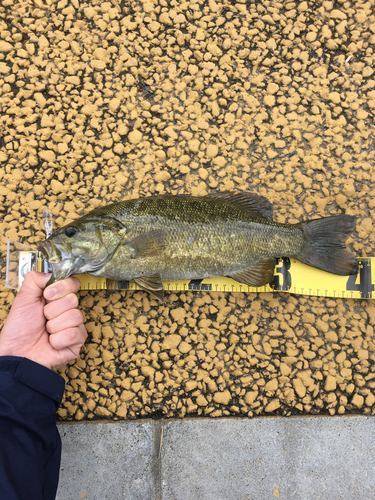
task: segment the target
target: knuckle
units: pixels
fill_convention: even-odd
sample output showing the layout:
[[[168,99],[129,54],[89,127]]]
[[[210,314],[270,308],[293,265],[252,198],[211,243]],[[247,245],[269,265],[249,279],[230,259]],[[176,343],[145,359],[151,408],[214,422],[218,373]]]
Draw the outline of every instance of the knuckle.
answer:
[[[48,310],[45,306],[44,311],[44,315],[48,322],[49,321],[53,319],[53,317],[51,313],[50,314],[49,308]]]
[[[54,325],[53,325],[52,321],[47,321],[46,325],[46,329],[49,334],[51,334],[55,333]]]
[[[72,309],[74,310],[70,311],[71,317],[71,319],[75,326],[76,326],[80,325],[83,321],[83,316],[80,310],[76,309]]]
[[[70,291],[68,286],[67,285],[66,280],[63,280],[58,282],[58,287],[59,285],[58,292],[59,296],[63,297],[64,296],[68,295]]]
[[[31,271],[27,272],[24,278],[24,281],[33,281],[35,279],[36,275],[36,271]]]
[[[70,345],[75,342],[74,341],[76,336],[76,332],[75,328],[67,328],[69,329],[65,330],[65,335],[64,335],[66,340],[69,344]]]
[[[70,277],[60,281],[54,285],[57,289],[57,293],[60,297],[69,296],[72,294],[74,294],[79,290],[80,286],[80,282],[77,278],[73,277]]]
[[[50,309],[49,304],[46,304],[43,309],[44,315],[47,320],[51,319],[50,314]]]
[[[52,335],[50,338],[50,342],[51,344],[55,349],[59,350],[64,347],[62,344],[61,339],[61,335],[59,334],[55,334],[57,335]]]
[[[34,271],[31,271],[27,272],[24,278],[22,285],[21,290],[29,287],[32,286],[32,285],[36,278],[36,274],[38,274]]]
[[[69,287],[75,292],[79,290],[81,284],[78,278],[71,276],[73,277],[69,277],[67,280]]]
[[[74,293],[72,293],[68,295],[71,307],[71,308],[75,308],[77,307],[79,303],[77,295]]]
[[[56,340],[55,344],[59,344],[59,348],[65,348],[70,346],[74,341],[74,328],[67,328],[65,329],[60,331],[56,336]]]
[[[83,323],[83,315],[81,311],[77,309],[76,310],[78,313],[78,317],[80,321],[80,323]]]
[[[84,340],[83,339],[83,343],[85,342],[88,336],[87,330],[86,329],[84,325],[82,325],[83,327],[82,331]]]

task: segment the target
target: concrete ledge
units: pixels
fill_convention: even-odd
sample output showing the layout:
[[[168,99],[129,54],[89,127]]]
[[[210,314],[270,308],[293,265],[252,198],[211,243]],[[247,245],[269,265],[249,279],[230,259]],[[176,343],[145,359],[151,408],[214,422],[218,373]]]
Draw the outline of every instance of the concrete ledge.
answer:
[[[152,423],[143,423],[129,422],[117,424],[68,424],[58,425],[63,447],[60,480],[57,499],[64,500],[86,499],[109,500],[142,500],[155,498],[156,491],[153,482],[157,476],[152,466],[152,459],[153,427]]]
[[[62,464],[58,500],[71,500],[83,498],[87,500],[225,500],[301,499],[358,500],[375,498],[375,421],[373,417],[356,417],[320,417],[237,420],[225,419],[112,423],[108,424],[60,424],[59,428],[63,443]],[[163,441],[159,458],[161,437]]]

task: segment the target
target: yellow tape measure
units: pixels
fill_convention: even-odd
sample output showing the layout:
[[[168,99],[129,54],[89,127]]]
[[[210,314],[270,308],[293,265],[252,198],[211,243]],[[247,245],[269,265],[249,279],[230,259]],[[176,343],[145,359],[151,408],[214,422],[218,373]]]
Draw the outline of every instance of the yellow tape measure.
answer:
[[[176,281],[164,280],[163,284],[166,291],[195,291],[199,290],[207,291],[242,292],[268,292],[281,291],[301,295],[318,296],[338,298],[369,299],[375,298],[374,286],[375,280],[375,257],[361,258],[357,258],[359,270],[358,274],[354,276],[339,276],[316,269],[289,258],[279,259],[275,268],[275,276],[271,283],[262,287],[251,287],[226,277],[208,278],[196,280]],[[142,290],[133,281],[115,281],[84,274],[76,275],[81,282],[81,290],[98,290],[102,289],[115,290]]]

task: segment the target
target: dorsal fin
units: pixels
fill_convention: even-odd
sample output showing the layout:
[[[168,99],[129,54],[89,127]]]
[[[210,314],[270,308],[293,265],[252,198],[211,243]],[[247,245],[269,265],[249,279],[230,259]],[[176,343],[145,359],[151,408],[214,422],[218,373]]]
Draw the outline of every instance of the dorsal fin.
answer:
[[[268,199],[255,193],[251,193],[243,192],[239,193],[223,192],[218,193],[210,193],[207,197],[219,200],[234,205],[244,211],[250,213],[254,217],[259,218],[264,218],[272,220],[273,216],[273,209],[272,205]]]

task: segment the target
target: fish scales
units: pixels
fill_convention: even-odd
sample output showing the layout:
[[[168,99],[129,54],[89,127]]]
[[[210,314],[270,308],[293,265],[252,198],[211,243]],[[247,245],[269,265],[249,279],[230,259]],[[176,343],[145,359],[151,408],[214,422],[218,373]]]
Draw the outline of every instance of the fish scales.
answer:
[[[283,225],[264,219],[255,220],[248,214],[235,206],[203,198],[162,197],[140,200],[131,200],[109,207],[109,211],[128,228],[127,242],[144,233],[157,229],[165,229],[167,234],[166,247],[162,253],[151,257],[137,259],[132,265],[132,275],[126,278],[131,279],[139,275],[150,275],[158,272],[162,279],[181,280],[215,276],[232,273],[246,268],[255,263],[261,257],[269,258],[296,253],[303,243],[302,231],[292,225]],[[119,279],[124,262],[127,258],[127,249],[122,245],[107,265],[100,270],[101,275],[113,279]],[[104,209],[100,209],[91,213],[101,215]]]

